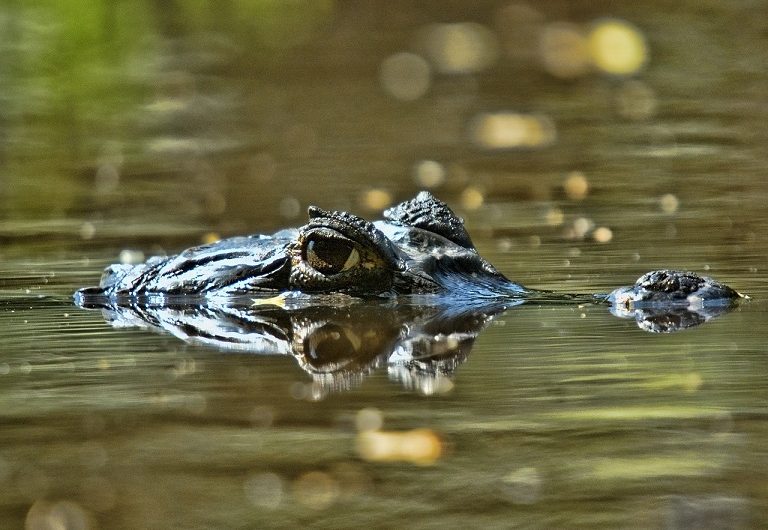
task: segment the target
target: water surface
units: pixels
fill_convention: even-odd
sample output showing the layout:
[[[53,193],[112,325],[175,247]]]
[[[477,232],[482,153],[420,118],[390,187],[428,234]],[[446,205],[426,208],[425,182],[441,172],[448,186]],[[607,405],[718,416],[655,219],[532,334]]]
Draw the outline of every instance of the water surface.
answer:
[[[413,100],[397,99],[380,80],[382,62],[398,52],[421,53],[416,36],[432,22],[474,22],[503,37],[506,3],[427,3],[422,7],[320,3],[301,28],[304,40],[275,47],[272,33],[249,33],[233,23],[239,15],[149,12],[148,19],[120,12],[129,29],[115,30],[116,40],[85,38],[107,70],[81,66],[94,58],[61,53],[62,68],[74,77],[60,97],[48,87],[62,78],[39,63],[67,23],[40,10],[4,9],[4,23],[26,31],[6,33],[6,44],[28,65],[9,74],[0,196],[0,331],[4,337],[0,362],[0,519],[6,527],[133,528],[391,527],[547,527],[748,528],[768,525],[768,409],[766,312],[768,235],[765,139],[765,18],[757,4],[552,4],[527,20],[536,27],[558,20],[584,26],[609,15],[630,21],[649,43],[648,64],[631,78],[652,91],[655,108],[644,114],[620,113],[615,104],[628,79],[595,73],[559,80],[527,56],[501,48],[495,61],[477,71],[449,74],[433,66],[427,91]],[[452,371],[436,384],[421,384],[377,363],[339,387],[321,385],[291,356],[228,352],[149,330],[111,327],[98,312],[77,309],[70,296],[78,288],[96,283],[105,264],[179,249],[218,237],[302,224],[307,204],[348,210],[373,219],[386,204],[409,198],[426,185],[463,215],[480,253],[508,276],[526,286],[572,292],[605,292],[660,267],[690,269],[713,276],[753,298],[727,315],[679,333],[651,334],[597,306],[525,304],[494,316]],[[551,142],[534,147],[495,149],[478,144],[471,135],[473,118],[498,111],[547,117],[557,130]],[[589,190],[582,194],[567,190],[574,171],[582,173]]]

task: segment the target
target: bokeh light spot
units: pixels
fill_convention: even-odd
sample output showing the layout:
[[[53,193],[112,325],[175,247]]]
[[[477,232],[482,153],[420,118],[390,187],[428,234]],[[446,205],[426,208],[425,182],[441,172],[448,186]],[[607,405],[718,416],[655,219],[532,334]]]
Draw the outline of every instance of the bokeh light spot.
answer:
[[[573,235],[575,239],[581,239],[585,238],[590,231],[594,228],[594,222],[590,219],[584,217],[580,217],[575,219],[572,226],[573,231]]]
[[[389,95],[399,100],[406,101],[413,101],[423,96],[429,89],[431,82],[431,69],[428,62],[418,55],[412,53],[404,52],[390,56],[383,61],[380,68],[379,77],[382,88]]]
[[[467,210],[477,210],[483,205],[485,198],[481,190],[474,187],[467,187],[462,193],[460,199],[463,208]]]
[[[569,200],[583,200],[587,196],[589,189],[588,181],[585,175],[579,171],[572,171],[567,175],[563,185],[564,191]]]
[[[490,150],[540,147],[548,145],[554,142],[556,138],[555,126],[551,119],[542,115],[533,115],[508,112],[499,112],[481,114],[472,121],[470,128],[470,135],[473,142],[479,147]]]
[[[424,28],[420,34],[421,47],[425,50],[427,56],[439,72],[450,74],[462,74],[479,72],[487,68],[497,60],[499,48],[495,34],[489,28],[477,23],[449,23],[447,24],[432,24]]]
[[[590,58],[587,40],[580,27],[574,24],[562,22],[556,22],[546,26],[540,36],[539,45],[541,60],[545,70],[555,77],[568,79],[578,77],[587,73],[590,68]]]
[[[676,195],[669,193],[660,197],[659,202],[659,206],[662,212],[666,214],[673,214],[678,210],[679,206],[679,200]]]
[[[284,486],[283,481],[277,474],[266,472],[264,473],[257,473],[250,476],[244,482],[243,487],[246,498],[256,507],[268,509],[276,509],[281,503],[284,497]]]
[[[603,244],[608,243],[613,239],[613,233],[611,229],[607,227],[599,227],[593,232],[592,236],[595,242]]]
[[[335,479],[326,473],[319,471],[313,471],[304,474],[297,478],[293,484],[293,493],[297,501],[304,506],[315,509],[323,509],[335,502],[339,495],[339,486]]]
[[[438,162],[431,160],[424,160],[415,164],[414,169],[414,181],[420,186],[428,188],[434,188],[444,184],[446,173],[444,166]]]
[[[382,412],[374,408],[365,408],[358,411],[355,417],[355,425],[358,431],[375,431],[381,429],[383,422]]]
[[[125,249],[120,252],[118,260],[122,264],[128,264],[130,265],[142,263],[145,259],[144,253],[140,251]]]
[[[645,64],[648,59],[648,49],[645,39],[640,30],[625,21],[616,19],[605,19],[597,22],[588,36],[590,54],[594,65],[603,72],[614,75],[625,76],[637,73]]]
[[[522,61],[530,59],[537,53],[536,46],[543,24],[544,16],[532,7],[522,2],[515,2],[499,9],[496,15],[496,26],[500,35],[500,40],[506,54],[510,59]]]
[[[393,462],[404,461],[419,465],[432,465],[442,456],[443,450],[442,442],[437,434],[428,429],[415,429],[410,431],[399,432],[365,431],[358,434],[356,442],[358,454],[365,460],[380,462]]]
[[[286,196],[280,200],[278,207],[279,214],[286,219],[295,219],[300,215],[301,211],[301,205],[298,199],[294,197],[290,196]]]
[[[365,191],[361,198],[361,204],[367,209],[373,211],[379,211],[388,207],[392,204],[393,200],[392,194],[386,190],[374,188]]]
[[[26,530],[87,530],[96,527],[90,514],[79,505],[70,501],[61,501],[53,502],[42,500],[38,500],[31,507],[27,513],[24,526]]]
[[[545,219],[546,223],[550,226],[558,226],[562,224],[564,220],[564,213],[561,209],[556,207],[552,207],[547,210],[545,214]]]
[[[220,235],[216,232],[207,232],[202,235],[201,240],[203,244],[211,244],[216,242],[220,240],[221,239]]]

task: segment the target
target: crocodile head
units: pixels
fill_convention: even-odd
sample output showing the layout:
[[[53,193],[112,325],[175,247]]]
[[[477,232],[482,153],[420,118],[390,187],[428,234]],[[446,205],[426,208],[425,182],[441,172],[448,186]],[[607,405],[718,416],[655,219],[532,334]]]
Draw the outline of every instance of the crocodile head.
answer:
[[[289,248],[291,267],[287,288],[304,292],[342,292],[359,296],[390,294],[438,294],[452,295],[471,292],[473,297],[506,296],[525,293],[525,289],[509,280],[479,255],[464,227],[463,221],[444,203],[427,192],[421,192],[414,198],[384,212],[384,220],[372,223],[345,212],[328,212],[316,207],[309,208],[310,222],[300,229],[296,240]]]
[[[509,280],[478,254],[469,237],[460,218],[445,204],[427,192],[421,192],[414,198],[386,211],[383,220],[372,223],[347,212],[329,211],[313,206],[309,207],[309,222],[300,228],[281,231],[271,236],[239,237],[189,249],[176,256],[153,258],[139,265],[113,265],[106,270],[99,287],[81,290],[79,297],[105,296],[114,301],[166,302],[167,297],[262,295],[266,296],[288,291],[310,294],[339,293],[360,297],[375,297],[408,294],[435,294],[484,301],[491,297],[523,295],[529,291]]]

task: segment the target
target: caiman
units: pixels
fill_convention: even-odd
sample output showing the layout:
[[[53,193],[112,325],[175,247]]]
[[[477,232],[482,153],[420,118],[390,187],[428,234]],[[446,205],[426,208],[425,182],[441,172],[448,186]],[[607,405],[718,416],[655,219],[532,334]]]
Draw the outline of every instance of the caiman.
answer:
[[[308,223],[297,229],[282,230],[274,234],[236,237],[188,249],[175,256],[153,257],[138,265],[115,264],[107,268],[98,287],[81,289],[75,294],[77,304],[89,306],[155,306],[189,304],[242,297],[306,296],[330,300],[320,295],[346,295],[357,298],[398,299],[406,296],[465,308],[504,303],[575,301],[609,305],[618,316],[635,316],[635,312],[661,311],[666,314],[680,310],[699,312],[705,320],[710,309],[715,313],[722,312],[744,296],[732,288],[709,277],[677,270],[658,270],[643,274],[634,285],[619,288],[607,294],[566,294],[527,288],[507,278],[477,252],[461,219],[443,202],[424,190],[414,198],[384,211],[383,220],[370,222],[347,212],[329,211],[310,205]]]
[[[346,212],[330,212],[310,206],[308,223],[301,228],[282,230],[270,236],[259,235],[233,238],[189,249],[172,257],[154,257],[139,265],[114,264],[105,270],[100,286],[78,290],[74,300],[80,307],[100,310],[108,323],[117,328],[137,327],[171,334],[183,340],[234,353],[292,355],[313,380],[313,391],[320,395],[357,386],[369,372],[385,365],[390,378],[423,393],[435,393],[467,358],[476,337],[498,313],[527,302],[604,304],[617,316],[634,319],[644,331],[668,333],[699,325],[731,309],[742,296],[738,292],[712,279],[687,272],[660,269],[643,275],[635,284],[604,294],[565,294],[527,288],[506,278],[477,252],[462,222],[448,206],[425,191],[417,196],[384,212],[384,220],[371,223]]]

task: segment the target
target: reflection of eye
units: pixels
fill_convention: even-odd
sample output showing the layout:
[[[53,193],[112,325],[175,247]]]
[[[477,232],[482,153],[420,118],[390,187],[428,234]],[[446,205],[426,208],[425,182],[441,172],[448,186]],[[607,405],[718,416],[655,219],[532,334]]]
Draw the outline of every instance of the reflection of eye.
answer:
[[[341,362],[349,358],[355,354],[360,345],[359,341],[353,333],[349,332],[342,327],[334,324],[326,324],[326,325],[314,331],[305,341],[305,350],[314,365],[323,365],[333,363]]]
[[[311,237],[306,245],[304,258],[311,267],[323,274],[336,274],[350,269],[357,265],[360,260],[360,256],[352,241],[342,239],[323,237]]]

